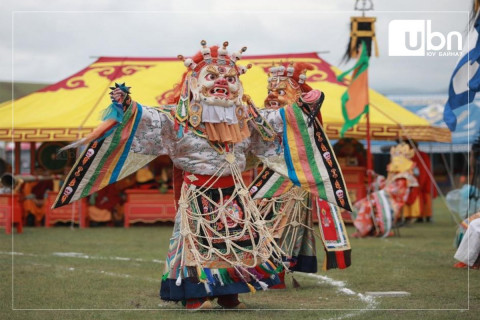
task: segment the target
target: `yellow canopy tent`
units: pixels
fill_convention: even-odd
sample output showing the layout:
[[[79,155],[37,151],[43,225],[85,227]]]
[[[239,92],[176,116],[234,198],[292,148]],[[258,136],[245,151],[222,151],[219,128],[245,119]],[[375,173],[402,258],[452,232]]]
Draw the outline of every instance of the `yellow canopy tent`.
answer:
[[[166,97],[186,69],[176,58],[123,58],[101,57],[94,63],[68,78],[22,98],[0,104],[0,140],[27,141],[70,141],[79,139],[99,124],[102,110],[110,104],[108,93],[114,82],[125,83],[131,87],[132,97],[144,105],[154,106],[166,103]],[[287,61],[303,61],[313,64],[315,68],[307,74],[307,82],[314,88],[322,90],[326,96],[322,111],[325,129],[331,139],[337,139],[344,121],[341,112],[340,98],[348,84],[348,79],[340,83],[335,77],[340,73],[339,69],[330,65],[315,53],[246,56],[238,63],[244,65],[251,63],[253,67],[241,78],[247,94],[251,96],[257,105],[262,106],[267,93],[267,74],[272,62]],[[446,142],[450,141],[450,132],[444,128],[433,127],[425,120],[408,111],[375,91],[370,89],[370,109],[371,139],[390,140],[407,136],[418,141],[429,141]],[[365,118],[356,126],[346,133],[346,137],[365,138],[366,129]]]

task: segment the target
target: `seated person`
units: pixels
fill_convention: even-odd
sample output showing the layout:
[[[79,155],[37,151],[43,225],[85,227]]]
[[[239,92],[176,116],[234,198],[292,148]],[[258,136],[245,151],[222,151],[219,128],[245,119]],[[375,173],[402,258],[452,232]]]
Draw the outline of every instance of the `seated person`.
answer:
[[[112,221],[112,215],[116,215],[116,211],[120,211],[123,201],[122,196],[119,190],[117,189],[116,184],[112,184],[96,192],[90,196],[89,203],[88,211],[89,219],[94,224],[102,224],[107,222]]]
[[[37,181],[24,182],[23,186],[23,205],[25,214],[26,224],[28,226],[38,226],[43,224],[45,214],[45,210],[44,206],[48,191],[53,191],[53,184],[52,180],[41,180]],[[48,175],[48,172],[45,172],[41,167],[37,167],[34,173],[36,177],[44,177]]]
[[[362,143],[357,140],[353,138],[341,138],[333,147],[337,158],[339,162],[343,165],[348,166],[353,166],[366,167],[366,152],[364,148]]]
[[[466,231],[463,236],[454,257],[456,259],[460,261],[453,266],[456,268],[464,268],[469,267],[473,269],[480,269],[480,211],[462,223],[466,227]]]
[[[12,188],[18,189],[22,184],[17,182],[13,177],[12,172],[12,166],[8,163],[2,159],[0,157],[0,177],[1,175],[0,184],[0,194],[12,194],[12,191],[15,192]],[[9,178],[12,177],[12,179]]]
[[[145,166],[137,171],[136,174],[136,181],[137,183],[136,188],[145,190],[150,189],[155,189],[159,187],[158,183],[156,182],[155,177],[153,173],[150,169],[149,166]]]

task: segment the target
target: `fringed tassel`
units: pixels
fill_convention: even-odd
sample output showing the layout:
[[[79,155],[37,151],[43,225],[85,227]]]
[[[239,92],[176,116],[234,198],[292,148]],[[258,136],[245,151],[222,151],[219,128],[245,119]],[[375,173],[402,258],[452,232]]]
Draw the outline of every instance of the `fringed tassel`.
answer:
[[[204,285],[205,289],[208,294],[211,294],[212,292],[210,287],[208,278],[204,268],[197,266],[197,273],[199,276],[199,282],[202,282]]]
[[[212,292],[210,287],[208,283],[206,282],[204,282],[205,289],[208,294],[211,294]]]
[[[175,281],[176,286],[181,286],[182,282],[182,280],[180,276],[179,276],[176,281],[176,283]]]
[[[212,273],[212,270],[208,268],[204,268],[203,270],[206,276],[207,280],[208,283],[215,284],[215,280]]]
[[[205,282],[207,279],[206,273],[205,272],[203,268],[198,267],[196,268],[198,268],[197,271],[198,271],[199,268],[200,272],[198,272],[199,274],[199,279],[201,282]]]
[[[162,277],[162,281],[166,281],[168,279],[169,273],[170,272],[166,272]]]
[[[220,272],[218,269],[213,269],[212,270],[211,269],[213,276],[215,280],[215,282],[219,282],[221,286],[224,286],[225,285]]]
[[[251,293],[255,293],[256,291],[256,290],[250,283],[246,283]]]
[[[276,267],[275,272],[276,273],[278,273],[282,272],[284,268],[283,265],[280,265]]]
[[[176,280],[175,284],[177,285],[175,286],[181,286],[182,282],[181,273],[180,273]]]
[[[262,289],[262,290],[266,291],[268,288],[269,287],[268,284],[267,284],[264,282],[259,280],[258,282]]]
[[[220,276],[224,284],[230,284],[234,282],[229,275],[229,271],[228,273],[227,269],[218,269]]]

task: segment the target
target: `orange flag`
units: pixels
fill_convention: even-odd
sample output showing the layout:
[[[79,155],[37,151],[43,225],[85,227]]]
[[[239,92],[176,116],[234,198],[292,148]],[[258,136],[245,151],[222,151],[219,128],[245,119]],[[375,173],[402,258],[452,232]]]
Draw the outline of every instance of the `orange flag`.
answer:
[[[343,94],[341,99],[342,103],[342,111],[345,122],[340,132],[340,136],[343,137],[345,132],[359,122],[363,114],[368,112],[369,99],[368,96],[368,70],[369,58],[367,54],[366,46],[364,42],[362,42],[360,56],[354,67],[338,76],[338,80],[342,81],[344,77],[353,71],[352,79],[350,85],[344,94]]]

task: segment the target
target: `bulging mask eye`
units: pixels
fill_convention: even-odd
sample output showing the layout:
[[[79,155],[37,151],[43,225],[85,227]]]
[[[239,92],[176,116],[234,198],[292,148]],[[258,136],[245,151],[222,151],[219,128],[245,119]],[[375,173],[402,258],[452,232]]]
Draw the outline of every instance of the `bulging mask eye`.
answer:
[[[282,96],[286,94],[285,90],[280,90],[279,89],[278,94]]]
[[[212,73],[208,73],[205,77],[206,80],[212,81],[216,79],[217,77],[218,76]]]
[[[236,78],[232,76],[229,76],[225,79],[227,79],[228,83],[232,84],[236,83]]]

